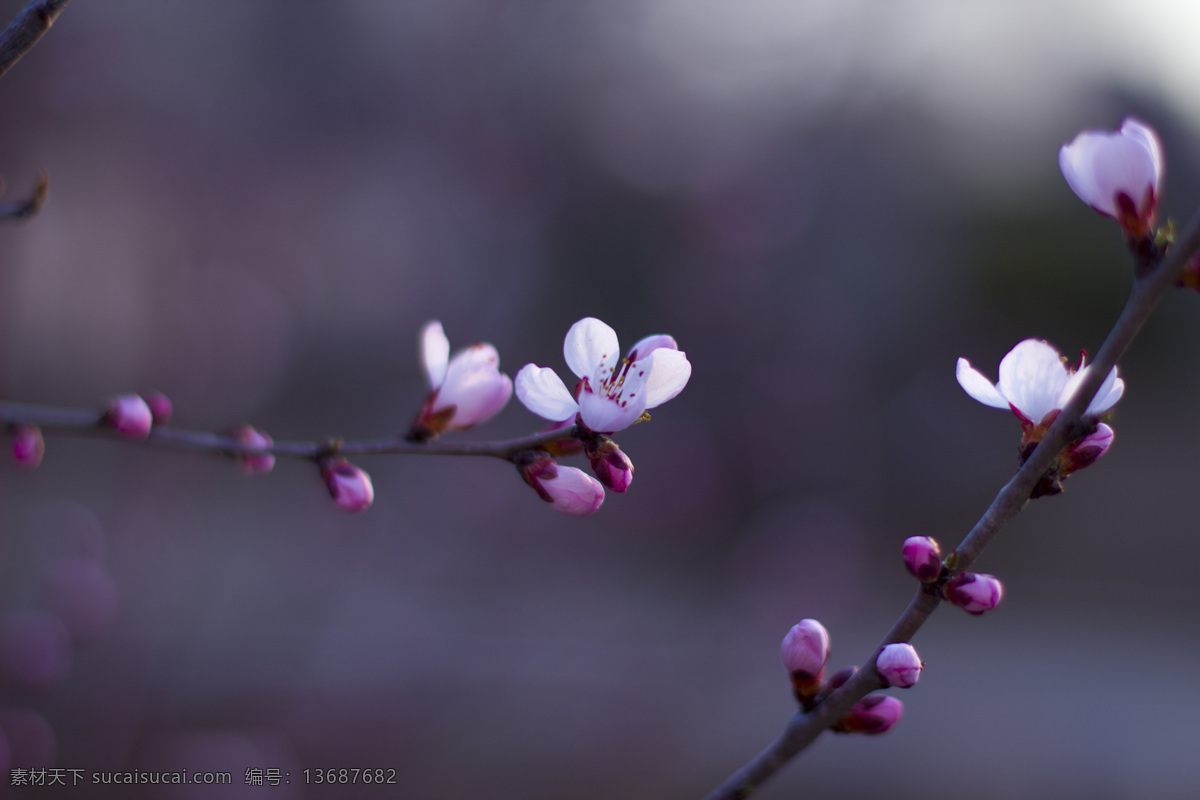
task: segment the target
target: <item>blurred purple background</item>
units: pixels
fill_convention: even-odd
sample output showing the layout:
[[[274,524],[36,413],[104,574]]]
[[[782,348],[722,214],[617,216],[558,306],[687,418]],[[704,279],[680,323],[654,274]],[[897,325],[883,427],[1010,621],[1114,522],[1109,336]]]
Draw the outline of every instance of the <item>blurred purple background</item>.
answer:
[[[73,788],[62,795],[100,797],[690,798],[702,796],[777,734],[794,708],[776,647],[792,622],[816,616],[832,631],[834,669],[864,659],[912,595],[899,544],[914,533],[956,544],[1016,466],[1016,421],[969,400],[952,377],[960,354],[989,373],[1018,339],[1043,336],[1068,354],[1095,349],[1123,303],[1131,271],[1116,227],[1077,202],[1057,172],[1056,149],[1083,127],[1113,127],[1133,113],[1159,129],[1169,165],[1163,213],[1183,223],[1200,203],[1197,11],[1187,3],[525,2],[161,2],[73,3],[44,41],[0,83],[0,171],[14,196],[48,170],[51,201],[34,221],[0,228],[0,388],[7,399],[91,407],[118,392],[160,389],[173,399],[178,426],[213,430],[248,421],[280,439],[367,438],[405,430],[424,397],[416,336],[425,320],[441,319],[454,347],[492,341],[510,375],[528,361],[562,370],[561,338],[574,320],[592,314],[612,323],[626,345],[649,333],[673,333],[695,366],[687,391],[617,439],[638,467],[633,487],[586,520],[555,515],[500,461],[397,457],[357,460],[373,476],[378,500],[362,517],[337,512],[310,464],[283,461],[269,477],[245,481],[228,461],[88,439],[48,437],[45,464],[33,474],[0,464],[0,721],[13,765],[47,760],[68,770],[230,770],[231,787]],[[1006,580],[1006,603],[982,619],[942,608],[914,641],[928,665],[898,727],[882,738],[825,737],[757,797],[1192,798],[1200,795],[1196,482],[1200,474],[1200,296],[1171,295],[1121,365],[1128,382],[1109,456],[1019,517],[977,566]],[[303,768],[395,768],[399,787],[306,788]],[[516,403],[468,439],[508,438],[537,430],[541,422]],[[247,767],[290,771],[290,786],[245,787]]]

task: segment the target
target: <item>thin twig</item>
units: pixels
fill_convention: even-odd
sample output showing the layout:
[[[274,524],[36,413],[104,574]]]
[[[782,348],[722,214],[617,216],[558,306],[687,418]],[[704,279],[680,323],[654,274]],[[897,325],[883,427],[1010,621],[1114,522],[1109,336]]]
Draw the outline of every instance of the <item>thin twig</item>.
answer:
[[[577,437],[578,433],[573,426],[508,440],[489,442],[445,442],[437,440],[424,443],[413,443],[400,436],[371,440],[345,441],[335,437],[320,441],[277,441],[270,448],[252,445],[224,434],[154,425],[148,438],[139,441],[148,445],[208,452],[227,455],[272,453],[277,456],[313,460],[330,455],[381,455],[385,454],[487,456],[510,460],[518,452]],[[129,441],[106,425],[104,411],[55,407],[0,401],[0,424],[17,425],[36,425],[48,432],[90,436],[101,436],[122,441]]]
[[[0,219],[17,221],[26,219],[36,214],[43,207],[48,195],[48,175],[44,171],[38,175],[38,181],[32,194],[26,198],[0,204]]]
[[[34,0],[28,3],[0,35],[0,76],[4,75],[21,57],[31,49],[49,29],[70,0]]]
[[[1105,378],[1168,291],[1179,280],[1189,259],[1200,250],[1200,211],[1157,268],[1135,280],[1128,301],[1092,362],[1089,372],[1029,458],[1003,488],[957,548],[956,573],[966,570],[979,556],[999,531],[1029,503],[1030,494],[1064,446]],[[795,713],[780,736],[707,796],[705,800],[743,800],[830,727],[844,717],[858,700],[885,686],[874,663],[885,644],[909,641],[940,603],[940,599],[923,585],[860,671],[809,713]]]

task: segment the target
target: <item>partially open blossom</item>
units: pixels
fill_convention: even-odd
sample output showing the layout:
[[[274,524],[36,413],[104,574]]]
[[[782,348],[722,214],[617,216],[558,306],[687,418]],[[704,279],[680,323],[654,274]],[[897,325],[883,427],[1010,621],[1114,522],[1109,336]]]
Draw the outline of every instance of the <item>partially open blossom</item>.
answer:
[[[131,439],[145,439],[149,434],[153,424],[153,416],[151,410],[143,398],[134,394],[117,397],[110,402],[104,417],[104,422],[119,433]]]
[[[521,402],[534,413],[553,421],[569,420],[578,413],[584,425],[596,432],[611,433],[628,427],[638,421],[645,411],[673,399],[686,385],[691,375],[691,365],[672,337],[665,335],[650,336],[639,341],[623,358],[620,354],[619,341],[613,329],[598,319],[588,317],[575,323],[564,339],[564,357],[568,366],[579,379],[573,395],[553,370],[527,363],[516,377],[516,393]]]
[[[44,441],[39,427],[35,425],[23,424],[16,424],[13,429],[12,453],[17,464],[21,469],[33,469],[40,465],[44,454]]]
[[[423,328],[421,339],[421,356],[431,390],[408,436],[411,441],[425,441],[447,430],[464,430],[487,420],[502,410],[512,395],[512,380],[498,369],[499,357],[496,347],[485,343],[474,344],[449,358],[449,342],[439,321],[432,321]]]
[[[602,504],[605,496],[603,486],[594,478],[574,467],[559,466],[548,453],[542,450],[529,450],[518,454],[513,460],[524,481],[557,511],[572,516],[585,516],[596,512]]]
[[[618,493],[626,492],[631,483],[634,470],[633,463],[612,439],[599,433],[584,437],[583,446],[595,476],[604,486]]]
[[[335,504],[340,508],[350,513],[358,513],[367,509],[373,502],[374,495],[372,482],[368,474],[345,459],[340,457],[322,459],[320,466],[321,474]]]
[[[1136,119],[1126,118],[1118,131],[1083,131],[1059,150],[1059,164],[1067,183],[1078,197],[1102,214],[1115,218],[1129,237],[1146,238],[1150,232],[1161,191],[1164,163],[1161,146],[1154,130]]]
[[[956,373],[957,381],[971,397],[988,406],[1012,410],[1021,420],[1023,425],[1049,424],[1046,418],[1052,413],[1060,410],[1072,397],[1089,370],[1081,360],[1078,371],[1068,369],[1059,353],[1043,340],[1027,339],[1017,344],[1000,362],[998,383],[993,384],[964,358],[958,358]],[[1085,411],[1089,415],[1100,415],[1112,408],[1124,393],[1124,383],[1114,366]]]
[[[1060,456],[1060,463],[1059,474],[1064,477],[1075,471],[1089,466],[1105,454],[1111,445],[1115,435],[1113,429],[1105,423],[1100,423],[1092,433],[1073,443],[1063,450]]]
[[[813,677],[822,672],[830,652],[830,637],[825,627],[816,619],[805,619],[791,627],[781,642],[781,658],[785,667],[789,673],[800,672]]]
[[[876,666],[881,678],[893,687],[908,688],[914,685],[918,680],[924,665],[916,650],[909,643],[894,643],[885,646],[876,661]]]
[[[999,579],[991,575],[966,572],[955,576],[946,583],[942,590],[944,598],[952,604],[961,608],[971,614],[978,615],[995,608],[1003,597],[1003,586]]]
[[[144,400],[151,411],[153,424],[156,425],[165,425],[169,420],[173,412],[173,405],[169,398],[161,392],[157,391],[151,391],[144,396]]]
[[[270,473],[275,464],[275,456],[271,453],[240,453],[235,456],[241,464],[244,474],[251,475]],[[273,440],[268,434],[247,424],[242,424],[237,426],[230,431],[230,436],[241,443],[255,447],[268,448],[273,445]]]
[[[864,698],[854,705],[846,716],[833,727],[834,731],[846,733],[880,734],[891,728],[902,717],[903,705],[901,701],[891,696],[873,694]]]
[[[906,539],[903,544],[902,549],[903,560],[908,571],[923,582],[930,582],[936,580],[942,570],[942,558],[939,544],[934,538],[926,536],[914,536]]]

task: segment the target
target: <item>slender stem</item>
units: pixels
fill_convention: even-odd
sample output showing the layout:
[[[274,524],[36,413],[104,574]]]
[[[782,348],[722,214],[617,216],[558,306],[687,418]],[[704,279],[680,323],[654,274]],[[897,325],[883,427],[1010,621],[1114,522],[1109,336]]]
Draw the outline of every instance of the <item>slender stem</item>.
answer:
[[[4,75],[21,57],[31,49],[49,29],[70,0],[31,0],[0,35],[0,76]]]
[[[400,436],[372,440],[346,441],[335,438],[319,441],[278,441],[266,448],[245,443],[227,435],[155,425],[143,443],[149,445],[212,452],[226,455],[271,453],[277,456],[313,460],[329,455],[378,455],[382,454],[488,456],[509,460],[518,452],[543,446],[552,442],[575,438],[578,433],[573,426],[508,440],[489,442],[441,442],[413,443]],[[128,442],[105,424],[105,411],[63,408],[0,401],[0,423],[36,425],[44,430],[69,434],[102,436]]]
[[[1072,399],[1068,402],[1031,455],[999,493],[957,548],[956,573],[967,569],[1005,525],[1029,503],[1030,494],[1065,445],[1071,441],[1085,410],[1108,374],[1170,288],[1177,283],[1191,257],[1200,251],[1200,212],[1196,214],[1161,264],[1135,280],[1128,300]],[[810,712],[795,714],[779,737],[708,795],[705,800],[743,800],[849,711],[853,705],[871,692],[884,687],[874,663],[885,644],[909,641],[941,602],[939,598],[922,586],[862,669]]]

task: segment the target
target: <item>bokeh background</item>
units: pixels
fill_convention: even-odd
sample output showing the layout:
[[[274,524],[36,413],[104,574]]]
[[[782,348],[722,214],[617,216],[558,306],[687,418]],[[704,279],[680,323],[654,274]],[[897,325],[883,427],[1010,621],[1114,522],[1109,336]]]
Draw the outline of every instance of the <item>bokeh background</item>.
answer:
[[[1082,128],[1111,128],[1133,113],[1161,132],[1168,166],[1163,214],[1183,223],[1200,203],[1199,15],[1193,2],[717,2],[688,0],[120,2],[71,4],[47,37],[0,84],[0,171],[14,196],[48,170],[51,200],[35,220],[0,227],[0,390],[7,399],[90,407],[119,392],[160,389],[174,400],[178,426],[215,430],[246,421],[282,439],[378,437],[406,429],[424,394],[416,337],[425,320],[441,319],[455,347],[490,340],[510,374],[529,361],[562,369],[561,337],[578,317],[602,317],[629,343],[649,333],[673,333],[695,366],[688,390],[618,439],[638,468],[633,488],[585,520],[557,516],[502,461],[405,457],[360,458],[378,490],[374,508],[358,517],[335,510],[311,464],[285,461],[268,477],[245,481],[230,461],[85,438],[48,437],[45,464],[32,474],[0,465],[0,764],[95,770],[229,770],[232,787],[68,787],[70,797],[688,798],[702,796],[776,735],[794,709],[776,645],[791,623],[816,616],[832,631],[835,668],[866,658],[913,592],[898,547],[913,533],[957,543],[1016,466],[1016,421],[967,399],[952,376],[960,354],[990,373],[1014,342],[1043,336],[1068,354],[1095,349],[1123,303],[1131,271],[1116,227],[1078,202],[1057,172],[1056,149]],[[882,738],[826,737],[763,789],[760,797],[1193,798],[1200,796],[1196,483],[1200,473],[1200,296],[1171,295],[1120,366],[1128,382],[1109,456],[1019,517],[977,565],[1006,580],[1006,603],[981,619],[941,608],[914,641],[929,665],[898,726]],[[397,787],[305,787],[303,769],[394,768]],[[535,431],[541,423],[517,404],[464,439],[504,439]],[[289,772],[290,785],[245,787],[247,767]]]

